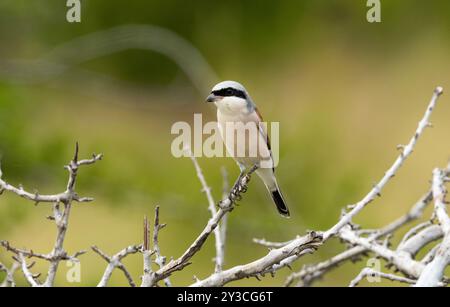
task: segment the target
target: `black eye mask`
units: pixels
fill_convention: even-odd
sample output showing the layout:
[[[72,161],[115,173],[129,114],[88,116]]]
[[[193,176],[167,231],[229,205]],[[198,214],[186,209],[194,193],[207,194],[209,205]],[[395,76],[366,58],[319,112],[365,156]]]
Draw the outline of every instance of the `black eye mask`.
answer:
[[[215,91],[213,91],[212,94],[223,97],[238,97],[243,99],[247,99],[246,98],[245,92],[237,89],[231,88],[225,88]]]

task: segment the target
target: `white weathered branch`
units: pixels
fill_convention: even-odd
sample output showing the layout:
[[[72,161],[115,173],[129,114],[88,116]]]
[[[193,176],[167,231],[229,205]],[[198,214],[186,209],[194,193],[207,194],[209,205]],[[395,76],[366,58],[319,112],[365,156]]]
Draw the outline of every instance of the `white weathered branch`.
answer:
[[[10,269],[1,263],[0,264],[0,271],[6,272],[5,273],[6,275],[4,280],[0,285],[0,287],[15,287],[16,283],[15,282],[14,275],[17,270],[20,266],[20,264],[16,261],[15,260]]]
[[[7,191],[11,192],[21,197],[34,202],[35,203],[67,203],[72,201],[81,202],[89,202],[94,199],[87,197],[80,197],[75,193],[74,188],[77,172],[79,166],[92,164],[102,159],[103,155],[102,154],[96,155],[94,153],[92,159],[83,160],[74,162],[74,159],[65,167],[69,172],[69,178],[66,191],[57,194],[49,195],[42,195],[37,192],[31,193],[24,190],[23,187],[16,187],[6,182],[2,178],[2,172],[0,167],[0,192]],[[76,148],[75,158],[78,158],[78,142]]]
[[[216,204],[212,195],[211,189],[207,183],[202,171],[201,167],[199,165],[197,160],[193,154],[190,149],[187,150],[195,168],[197,176],[202,186],[202,190],[206,195],[208,203],[208,208],[213,218],[217,213]],[[214,259],[215,261],[215,271],[217,272],[221,271],[224,263],[224,250],[225,242],[222,241],[223,237],[223,234],[221,230],[220,222],[214,229],[216,255]],[[225,218],[226,214],[225,215],[223,218]]]
[[[425,221],[427,222],[420,223],[409,230],[406,233],[403,237],[399,245],[400,246],[410,239],[412,237],[416,235],[417,235],[417,233],[423,229],[428,227],[432,225],[432,222],[430,221]]]
[[[51,262],[56,260],[63,261],[69,261],[78,262],[79,260],[77,257],[86,253],[86,251],[78,251],[73,255],[69,255],[64,252],[57,255],[36,253],[32,250],[23,249],[17,248],[13,246],[7,241],[0,241],[0,246],[4,247],[7,251],[11,252],[16,255],[22,254],[24,256],[28,258],[36,258],[44,260]]]
[[[433,172],[433,182],[432,187],[433,193],[433,197],[435,201],[435,209],[434,211],[439,222],[442,228],[442,231],[446,234],[450,232],[450,219],[449,215],[447,211],[447,203],[445,199],[447,192],[444,183],[445,179],[447,175],[444,171],[436,168]]]
[[[106,287],[112,275],[113,271],[117,268],[121,270],[126,278],[128,282],[131,287],[137,287],[133,279],[121,260],[131,254],[138,253],[143,246],[139,246],[133,245],[134,246],[129,246],[111,257],[106,254],[100,250],[97,246],[92,246],[92,250],[95,252],[108,263],[104,273],[99,283],[98,283],[97,287]]]
[[[18,254],[17,259],[20,262],[22,271],[23,271],[25,278],[29,284],[33,287],[40,287],[41,285],[37,282],[35,278],[39,277],[38,276],[34,276],[29,270],[34,264],[28,265],[25,260],[24,255],[20,254]]]
[[[418,287],[437,287],[442,285],[442,280],[444,276],[444,272],[446,268],[450,262],[450,235],[445,235],[443,242],[439,246],[436,251],[434,258],[431,262],[427,264],[420,277],[416,285]]]
[[[164,228],[167,224],[160,224],[159,219],[159,207],[158,205],[155,209],[154,227],[153,238],[153,248],[155,256],[155,263],[160,267],[158,268],[163,268],[166,264],[166,257],[161,255],[161,253],[159,245],[159,231]],[[172,285],[169,276],[164,279],[165,286],[169,287]]]
[[[355,279],[351,281],[349,287],[355,287],[364,279],[369,276],[383,278],[388,280],[393,281],[410,284],[414,284],[415,280],[391,274],[380,272],[370,268],[364,268],[360,273]]]
[[[368,251],[364,246],[358,245],[339,254],[332,258],[314,265],[307,265],[301,271],[291,274],[286,281],[286,285],[291,285],[295,280],[299,280],[299,285],[309,285],[315,280],[319,278],[328,271],[345,261],[357,259],[362,254]],[[414,258],[417,253],[430,242],[437,240],[442,237],[443,233],[439,226],[434,225],[430,227],[430,222],[424,222],[414,227],[407,233],[397,249],[398,252],[403,252],[402,257],[406,252],[410,257]],[[361,230],[353,232],[356,233],[366,233],[370,234],[367,240],[375,240],[393,232],[410,221],[420,218],[428,204],[433,200],[433,193],[431,188],[413,207],[408,213],[382,229],[373,231],[369,231]],[[424,265],[428,263],[434,258],[436,247],[421,261]],[[444,171],[444,177],[448,176],[450,172],[450,167]],[[429,227],[422,229],[427,226]]]
[[[225,260],[225,247],[227,230],[229,213],[226,213],[222,219],[220,223],[220,244],[216,244],[220,250],[218,254],[222,255],[222,259],[218,261],[219,260],[216,260],[216,267],[216,271],[219,271],[223,269],[223,267]],[[229,187],[228,174],[227,170],[223,167],[221,170],[223,180],[222,189],[222,199],[226,199],[228,192],[229,194]],[[218,265],[217,264],[218,263],[220,263],[220,266]]]
[[[143,260],[143,271],[141,287],[148,287],[151,281],[151,275],[153,272],[151,264],[152,264],[152,260],[151,258],[154,253],[155,252],[150,249],[150,229],[149,222],[147,216],[145,216],[144,219],[144,240],[142,248]]]
[[[393,265],[406,275],[411,277],[418,278],[422,272],[424,268],[423,264],[412,259],[408,253],[404,252],[397,252],[390,249],[386,247],[376,243],[368,239],[357,236],[354,231],[353,231],[347,226],[340,231],[340,237],[351,244],[361,246],[373,252],[377,255],[383,258]]]
[[[419,251],[425,246],[431,242],[435,241],[442,238],[443,234],[441,227],[434,225],[424,229],[418,233],[399,245],[397,251],[405,252],[409,254],[414,258]]]
[[[311,232],[310,234],[297,238],[287,245],[278,249],[273,249],[265,256],[248,264],[240,265],[218,273],[213,274],[207,278],[196,282],[191,286],[198,287],[215,287],[222,286],[232,281],[250,277],[256,277],[262,273],[272,269],[272,267],[295,255],[303,255],[305,251],[309,251],[318,247],[322,242],[322,237],[320,233]]]
[[[279,248],[285,246],[293,241],[294,240],[291,240],[283,242],[275,242],[269,241],[264,238],[261,239],[255,238],[253,239],[253,243],[264,246],[270,248]],[[298,235],[297,238],[299,237]]]
[[[440,226],[444,235],[444,238],[436,252],[432,261],[428,263],[419,278],[416,286],[421,287],[434,287],[439,286],[444,276],[445,269],[450,264],[450,218],[447,212],[445,197],[447,192],[444,183],[446,176],[445,172],[436,168],[433,173],[433,178],[432,187],[435,204],[434,212],[440,224]]]
[[[332,269],[338,266],[345,261],[359,259],[359,257],[368,251],[367,249],[361,246],[355,246],[327,260],[311,265],[305,265],[299,272],[295,272],[288,276],[285,282],[285,286],[289,286],[297,280],[299,281],[297,285],[306,286],[310,286],[313,282],[321,277]],[[416,202],[409,212],[399,218],[381,229],[373,230],[369,231],[370,235],[369,240],[376,240],[394,232],[406,224],[423,216],[423,213],[432,200],[432,193],[430,190]]]
[[[13,247],[6,241],[0,242],[0,245],[7,249],[8,251],[13,252],[21,263],[23,268],[26,263],[22,260],[24,256],[40,258],[49,262],[49,267],[46,280],[42,285],[48,287],[53,286],[59,264],[62,260],[78,261],[77,257],[83,254],[84,251],[77,252],[74,256],[69,256],[63,247],[68,225],[72,203],[73,201],[82,202],[92,201],[94,199],[87,197],[79,197],[75,190],[75,186],[79,167],[92,164],[102,159],[102,155],[95,155],[90,159],[78,160],[79,148],[78,143],[76,143],[75,153],[73,158],[65,168],[68,170],[69,174],[66,190],[62,193],[51,195],[41,195],[38,193],[30,193],[25,191],[22,187],[17,188],[7,183],[1,179],[2,173],[0,169],[0,191],[9,191],[19,196],[37,203],[44,202],[53,204],[53,215],[49,218],[54,221],[57,227],[57,231],[56,240],[52,251],[48,254],[35,253],[32,250],[20,249]],[[29,277],[26,276],[29,283],[33,286],[35,286],[36,281],[32,281]],[[28,273],[22,270],[25,275]]]
[[[434,258],[438,249],[439,249],[440,245],[441,244],[437,244],[422,258],[421,263],[425,264],[426,265],[430,263]]]
[[[219,209],[215,215],[210,219],[203,230],[195,240],[179,258],[172,260],[163,267],[156,271],[151,273],[151,278],[149,278],[149,286],[155,286],[157,282],[168,277],[173,273],[181,270],[190,264],[190,260],[202,247],[210,235],[219,224],[222,219],[226,214],[234,209],[235,201],[241,198],[241,194],[247,190],[247,186],[251,178],[252,174],[256,171],[257,167],[255,166],[244,176],[239,181],[237,187],[230,192],[228,196],[219,203]]]
[[[401,153],[382,178],[364,198],[356,204],[351,206],[352,207],[351,211],[343,215],[338,223],[324,233],[324,240],[326,240],[330,237],[336,235],[343,227],[351,222],[353,217],[363,210],[368,204],[375,200],[376,197],[380,195],[382,190],[385,186],[396,174],[405,161],[413,151],[418,140],[425,130],[430,124],[430,118],[438,100],[443,91],[442,87],[437,87],[434,92],[431,100],[422,119],[419,123],[417,129],[407,145],[399,147],[401,149]]]

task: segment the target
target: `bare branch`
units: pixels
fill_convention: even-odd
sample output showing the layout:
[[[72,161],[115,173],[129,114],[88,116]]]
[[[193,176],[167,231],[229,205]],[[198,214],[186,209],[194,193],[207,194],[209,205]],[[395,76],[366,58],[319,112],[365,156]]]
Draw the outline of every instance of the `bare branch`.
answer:
[[[433,197],[435,201],[435,209],[434,211],[439,222],[442,228],[442,231],[446,234],[450,232],[450,218],[447,211],[447,201],[446,203],[445,198],[447,191],[444,185],[444,179],[446,178],[447,174],[443,171],[439,169],[435,169],[433,172],[433,182],[432,187],[433,193]]]
[[[19,253],[17,259],[20,263],[21,264],[21,268],[28,283],[33,287],[40,287],[41,285],[35,280],[35,276],[29,271],[29,267],[27,264],[25,259],[23,255]]]
[[[199,165],[197,160],[189,148],[187,151],[194,165],[196,172],[198,178],[202,186],[202,190],[206,195],[208,202],[208,209],[213,217],[217,214],[216,204],[212,195],[211,189],[207,183],[202,171]],[[214,230],[215,241],[216,255],[214,259],[216,264],[215,269],[216,273],[217,272],[221,271],[223,266],[224,260],[224,242],[222,242],[222,235],[220,222]]]
[[[78,161],[79,151],[79,145],[77,141],[73,160],[65,167],[69,172],[69,178],[66,191],[64,192],[68,197],[64,200],[60,200],[63,204],[62,214],[60,210],[59,202],[55,202],[53,206],[54,212],[53,218],[57,227],[57,238],[53,250],[50,255],[55,260],[51,261],[46,280],[44,285],[48,287],[53,286],[61,256],[66,254],[63,248],[64,241],[68,226],[72,203],[72,200],[79,199],[75,191],[75,185],[79,167],[83,165],[90,165],[102,159],[102,155],[95,155],[90,159]],[[90,198],[82,198],[85,200],[93,200]]]
[[[434,225],[424,229],[417,234],[411,237],[407,240],[399,245],[397,251],[405,252],[409,254],[414,258],[419,251],[425,246],[431,242],[435,241],[443,237],[442,228],[436,225]]]
[[[151,258],[154,252],[150,250],[150,228],[147,216],[145,216],[144,219],[144,241],[142,250],[143,258],[144,274],[143,272],[141,287],[145,287],[146,286],[150,283],[151,273],[153,273],[151,266],[152,261]]]
[[[222,259],[216,260],[216,272],[222,270],[225,260],[225,248],[227,229],[229,213],[226,213],[222,219],[220,223],[220,235],[221,239],[219,245],[216,241],[217,248],[215,249],[219,249],[219,252],[216,252],[217,255],[221,255]],[[223,180],[222,189],[222,199],[225,199],[230,188],[229,186],[228,173],[225,167],[222,167],[221,171]],[[218,257],[220,256],[215,256]]]
[[[187,149],[187,150],[195,168],[197,176],[202,186],[202,190],[206,195],[208,202],[208,209],[210,212],[213,217],[217,212],[216,205],[211,192],[211,189],[207,183],[202,171],[202,170],[199,165],[197,160],[191,151],[191,150]]]
[[[102,159],[102,155],[95,155],[90,159],[78,161],[79,149],[78,143],[76,143],[74,157],[65,168],[68,170],[69,174],[66,191],[58,194],[50,195],[41,195],[37,193],[31,193],[27,192],[21,187],[17,188],[7,183],[1,179],[2,174],[0,169],[0,190],[5,190],[16,194],[19,196],[37,203],[42,202],[53,203],[53,215],[49,218],[54,221],[57,227],[57,234],[55,243],[52,251],[48,254],[35,253],[31,250],[19,249],[13,247],[6,241],[2,241],[1,245],[9,251],[14,253],[22,263],[22,268],[25,262],[20,260],[23,256],[39,258],[50,262],[46,280],[42,285],[48,287],[53,286],[59,264],[62,260],[78,261],[77,256],[82,255],[84,251],[77,252],[74,256],[70,256],[64,251],[63,246],[68,225],[72,203],[72,201],[83,202],[92,201],[92,198],[83,197],[79,197],[75,191],[75,185],[79,167],[83,165],[90,165]],[[32,283],[30,278],[27,278],[30,284]]]
[[[328,271],[337,266],[344,261],[357,259],[359,256],[368,251],[362,246],[356,246],[330,259],[315,265],[309,265],[304,267],[301,271],[291,274],[286,281],[286,285],[291,285],[295,280],[299,279],[302,285],[309,285],[315,280],[319,278]],[[412,258],[416,255],[418,251],[429,243],[442,237],[442,233],[438,226],[432,226],[414,235],[412,234],[429,224],[429,222],[420,224],[409,231],[405,237],[406,241],[402,242],[396,250],[408,253]],[[418,201],[408,213],[382,229],[373,231],[367,231],[371,236],[367,239],[375,240],[393,232],[410,221],[420,218],[428,204],[433,200],[433,192],[430,190]],[[433,253],[430,253],[427,259],[422,260],[422,263],[428,263],[430,257],[433,257]],[[445,171],[445,176],[448,176],[450,170],[448,167]],[[361,233],[364,231],[357,231]]]
[[[95,252],[108,263],[104,273],[97,287],[106,287],[112,275],[113,271],[117,268],[121,270],[124,274],[127,279],[130,286],[133,287],[137,287],[133,280],[126,268],[121,261],[124,258],[131,254],[138,253],[142,247],[142,245],[132,245],[134,246],[129,246],[116,254],[114,256],[110,257],[99,249],[97,246],[91,246],[92,250]]]
[[[354,205],[352,207],[351,211],[343,215],[338,223],[324,233],[324,240],[326,240],[330,237],[336,235],[343,227],[351,222],[353,217],[357,215],[362,210],[378,196],[381,195],[381,192],[385,185],[391,180],[413,151],[418,140],[428,126],[431,115],[439,98],[443,92],[442,87],[437,87],[428,106],[423,118],[419,123],[416,131],[407,146],[402,146],[402,150],[400,154],[393,164],[378,183],[373,188],[363,199]]]
[[[285,246],[293,241],[294,240],[290,240],[285,242],[274,242],[268,241],[264,238],[260,239],[254,238],[253,241],[253,243],[257,244],[270,248],[279,248]],[[298,235],[297,238],[299,237]]]
[[[71,261],[76,262],[80,261],[76,258],[79,256],[85,254],[85,251],[80,251],[71,256],[64,252],[57,255],[36,253],[32,250],[22,249],[14,247],[7,241],[0,241],[0,245],[6,249],[6,250],[15,254],[16,255],[22,254],[24,256],[28,258],[36,258],[48,261],[50,262],[58,260],[59,261]]]
[[[149,240],[150,235],[150,231],[149,224],[147,216],[144,216],[144,237],[143,246],[143,250],[150,250],[150,238]]]
[[[338,266],[345,261],[358,259],[359,256],[367,252],[368,250],[361,246],[355,246],[325,261],[312,265],[306,265],[298,272],[293,273],[285,280],[285,286],[289,286],[298,279],[301,286],[310,286],[315,281],[334,268]],[[423,216],[423,213],[432,200],[432,193],[430,190],[416,202],[409,212],[399,218],[386,226],[380,229],[368,231],[371,235],[368,239],[372,240],[376,240],[394,232],[406,224]]]
[[[415,280],[403,277],[377,271],[370,268],[364,268],[356,278],[350,283],[349,287],[355,287],[364,279],[369,276],[372,277],[377,277],[386,279],[391,281],[395,281],[403,283],[411,284],[415,284]]]
[[[423,264],[412,259],[408,253],[402,252],[397,252],[393,251],[386,247],[378,244],[368,239],[357,236],[354,231],[353,231],[347,226],[340,231],[340,237],[346,241],[352,244],[361,246],[373,252],[377,255],[385,259],[390,263],[391,263],[402,272],[408,276],[418,278],[422,272],[424,268]]]
[[[0,287],[15,287],[16,283],[15,282],[14,275],[16,271],[20,266],[20,264],[16,261],[14,261],[14,262],[11,267],[12,268],[7,268],[6,266],[1,263],[0,264],[0,271],[2,271],[6,273],[5,279],[4,280],[0,285]]]
[[[450,218],[447,212],[445,197],[447,192],[445,188],[444,183],[446,176],[445,172],[436,168],[433,172],[433,178],[432,187],[435,204],[434,212],[439,221],[441,229],[444,234],[444,238],[437,250],[433,260],[429,263],[426,266],[418,280],[416,286],[421,287],[435,287],[439,286],[444,276],[445,269],[450,264]]]
[[[425,221],[427,222],[420,223],[417,225],[411,228],[403,237],[399,245],[400,246],[410,239],[412,237],[416,235],[419,231],[432,225],[432,222],[430,221]]]
[[[430,263],[434,258],[438,249],[439,249],[440,245],[441,244],[437,244],[425,255],[421,261],[421,263],[425,264],[426,265]]]
[[[343,252],[329,259],[319,263],[312,265],[306,265],[298,272],[293,273],[289,275],[285,282],[285,286],[289,286],[298,279],[298,286],[309,286],[316,280],[322,277],[326,273],[332,269],[338,266],[342,263],[351,259],[354,259],[365,252],[366,252],[366,249],[360,246],[357,246]]]
[[[155,272],[153,272],[149,285],[154,286],[157,282],[170,276],[173,272],[182,270],[185,267],[190,264],[189,260],[201,249],[209,236],[219,224],[221,220],[226,214],[234,209],[235,201],[241,198],[241,194],[247,190],[247,186],[253,173],[256,171],[257,167],[255,166],[244,176],[239,181],[237,187],[230,192],[228,196],[219,203],[219,209],[215,215],[209,220],[206,226],[197,238],[181,256],[175,260],[172,260],[162,268]]]
[[[320,233],[312,232],[309,234],[294,240],[289,244],[279,249],[273,249],[265,256],[248,264],[236,266],[236,267],[214,274],[203,280],[196,282],[191,286],[200,287],[222,286],[232,281],[249,277],[254,277],[259,275],[263,272],[270,270],[276,265],[280,264],[285,260],[295,255],[303,255],[305,251],[309,251],[316,248],[322,244],[322,237]]]
[[[35,203],[68,203],[72,201],[81,202],[89,202],[93,200],[92,198],[83,197],[79,197],[73,190],[77,174],[77,170],[79,166],[92,164],[102,159],[103,155],[99,154],[100,155],[94,155],[92,159],[84,160],[77,162],[72,161],[65,167],[69,172],[69,178],[68,185],[66,191],[58,194],[48,195],[42,195],[37,192],[31,193],[26,191],[21,187],[15,187],[9,184],[2,179],[2,172],[0,167],[0,191],[8,191],[13,193],[21,197],[34,202]],[[76,147],[76,151],[78,151],[78,144]]]
[[[166,257],[162,256],[161,253],[158,240],[159,236],[159,231],[164,228],[167,224],[160,224],[159,221],[159,207],[158,205],[155,209],[154,227],[153,238],[153,247],[155,255],[155,263],[161,268],[165,267],[166,261]],[[170,279],[168,277],[164,279],[164,282],[167,287],[170,287],[171,285]]]

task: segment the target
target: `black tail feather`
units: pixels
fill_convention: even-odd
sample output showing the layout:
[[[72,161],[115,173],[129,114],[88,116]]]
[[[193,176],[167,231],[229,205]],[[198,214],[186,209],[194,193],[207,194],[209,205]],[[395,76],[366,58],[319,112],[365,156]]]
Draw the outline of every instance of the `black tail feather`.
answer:
[[[278,189],[274,191],[271,191],[271,195],[274,202],[275,203],[279,213],[283,216],[285,217],[289,217],[290,215],[289,209],[288,208],[279,189]]]

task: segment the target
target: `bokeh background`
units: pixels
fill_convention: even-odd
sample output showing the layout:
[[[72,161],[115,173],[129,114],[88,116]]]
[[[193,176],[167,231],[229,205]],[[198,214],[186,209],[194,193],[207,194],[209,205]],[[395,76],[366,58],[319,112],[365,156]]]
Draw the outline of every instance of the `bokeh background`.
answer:
[[[175,121],[193,122],[193,113],[202,113],[205,121],[215,120],[215,109],[203,102],[211,86],[219,79],[235,79],[245,84],[267,121],[280,121],[281,133],[278,178],[291,208],[292,218],[287,220],[277,214],[261,182],[255,179],[241,204],[230,216],[226,252],[226,267],[248,262],[264,255],[268,250],[252,243],[254,237],[285,241],[309,229],[320,230],[331,226],[339,216],[341,208],[360,199],[383,174],[397,155],[396,145],[409,141],[436,85],[450,89],[450,1],[382,1],[382,22],[371,24],[366,21],[366,1],[340,0],[264,1],[228,1],[134,0],[82,1],[82,23],[67,23],[65,0],[1,0],[0,5],[0,150],[4,180],[43,193],[55,193],[64,190],[67,175],[62,167],[72,156],[75,142],[80,141],[81,156],[89,157],[93,152],[104,152],[104,161],[80,171],[78,190],[80,194],[95,197],[94,203],[74,205],[65,247],[70,252],[96,245],[109,254],[142,241],[142,220],[144,215],[152,216],[155,205],[161,205],[161,220],[168,225],[161,233],[161,248],[164,255],[178,257],[203,228],[209,217],[206,199],[189,158],[172,158],[170,128]],[[446,164],[450,153],[450,99],[444,95],[433,117],[434,128],[427,131],[411,158],[378,200],[365,210],[355,221],[367,228],[379,227],[402,215],[428,188],[432,168]],[[0,239],[8,239],[12,244],[44,252],[51,251],[55,234],[54,224],[46,220],[51,208],[44,204],[36,206],[6,192],[0,199]],[[203,279],[213,271],[214,246],[211,238],[187,269],[172,276],[174,285],[189,285],[194,275]],[[226,158],[200,158],[199,162],[217,200],[221,196],[221,167],[226,167],[232,181],[239,172],[234,162]],[[59,286],[97,285],[106,263],[91,251],[82,257],[82,284],[70,284],[65,281],[66,266],[62,265],[57,280]],[[316,285],[346,285],[364,265],[364,261],[337,268]],[[330,257],[344,248],[334,241],[296,263],[295,268]],[[259,282],[255,279],[239,281],[232,285],[281,285],[290,271],[286,269]],[[124,261],[137,281],[142,271],[141,255],[134,255]],[[124,285],[126,281],[120,272],[115,272],[110,285]],[[0,262],[11,264],[11,256],[1,249]],[[39,262],[33,270],[40,271],[47,266]]]

